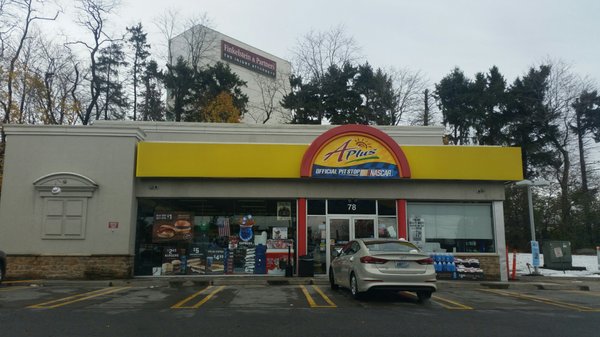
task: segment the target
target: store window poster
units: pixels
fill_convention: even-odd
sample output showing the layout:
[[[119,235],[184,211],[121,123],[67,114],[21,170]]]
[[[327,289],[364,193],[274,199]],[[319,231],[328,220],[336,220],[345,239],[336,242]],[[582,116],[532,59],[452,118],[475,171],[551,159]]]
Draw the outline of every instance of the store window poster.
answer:
[[[282,220],[291,220],[291,203],[289,202],[278,202],[277,205],[277,220],[281,221]]]
[[[288,228],[286,227],[274,227],[272,230],[272,238],[276,240],[284,240],[288,238]]]
[[[205,254],[200,247],[195,246],[190,249],[187,260],[187,270],[188,274],[206,274],[206,259]]]
[[[153,241],[154,243],[163,242],[188,241],[192,240],[193,236],[193,218],[191,213],[175,212],[162,212],[158,213],[155,213],[152,233]]]

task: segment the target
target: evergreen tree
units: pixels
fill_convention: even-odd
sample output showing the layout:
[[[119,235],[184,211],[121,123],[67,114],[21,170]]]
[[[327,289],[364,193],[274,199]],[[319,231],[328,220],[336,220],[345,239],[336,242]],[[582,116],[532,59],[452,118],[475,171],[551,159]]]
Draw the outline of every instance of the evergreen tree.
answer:
[[[167,120],[170,120],[178,122],[183,120],[189,110],[189,106],[191,102],[191,98],[195,84],[194,82],[195,78],[193,70],[182,57],[179,57],[175,65],[167,65],[167,72],[163,78],[165,86],[168,90],[168,95],[172,103],[167,105],[166,114]]]
[[[517,78],[508,90],[507,95],[506,117],[508,121],[507,128],[507,145],[521,147],[522,152],[523,172],[524,177],[530,179],[539,174],[539,168],[556,164],[556,155],[549,146],[552,139],[556,139],[557,127],[551,123],[553,118],[545,105],[544,100],[548,86],[547,80],[550,73],[550,67],[542,65],[539,69],[531,68],[527,74],[521,78]]]
[[[471,91],[473,87],[472,83],[459,68],[455,68],[452,72],[441,80],[440,83],[435,85],[435,92],[438,99],[438,104],[443,116],[443,123],[450,131],[449,140],[454,144],[469,144],[472,129],[474,125],[472,113],[473,109]]]
[[[208,121],[206,110],[207,105],[224,92],[230,95],[233,104],[242,117],[247,110],[248,97],[242,91],[242,87],[246,86],[246,82],[241,80],[237,74],[233,73],[228,65],[218,61],[215,65],[210,65],[203,69],[197,70],[195,81],[195,94],[192,101],[194,113],[188,115],[186,120],[199,122]]]
[[[143,89],[141,93],[140,112],[141,119],[145,121],[160,121],[164,120],[165,108],[162,98],[162,92],[161,88],[163,75],[158,69],[157,63],[152,59],[147,65],[140,79],[143,85]]]
[[[146,60],[151,53],[147,50],[151,48],[147,41],[147,33],[143,32],[142,24],[140,22],[135,26],[125,28],[130,35],[129,39],[127,40],[133,50],[132,61],[131,60],[132,67],[130,72],[132,76],[133,94],[133,120],[137,120],[137,114],[138,106],[137,102],[138,94],[138,87],[146,64]]]
[[[124,109],[128,108],[128,103],[123,86],[119,78],[120,68],[127,65],[124,52],[122,51],[123,46],[117,42],[113,42],[108,46],[101,49],[97,64],[97,69],[99,85],[98,86],[103,97],[102,107],[97,106],[96,115],[96,119],[100,119],[102,113],[105,120],[112,119],[123,119],[125,115]]]
[[[281,103],[282,107],[293,112],[292,124],[321,124],[324,117],[322,106],[321,96],[319,87],[312,81],[308,83],[303,83],[302,77],[291,75],[289,79],[291,90],[289,94],[285,95]]]
[[[282,101],[282,106],[293,111],[294,115],[292,123],[305,124],[320,124],[326,119],[329,123],[338,125],[343,124],[374,124],[385,125],[391,123],[394,110],[394,94],[391,78],[380,69],[374,71],[368,63],[357,67],[347,63],[341,67],[331,65],[321,77],[313,79],[307,83],[303,83],[302,78],[293,76],[289,79],[292,90]]]

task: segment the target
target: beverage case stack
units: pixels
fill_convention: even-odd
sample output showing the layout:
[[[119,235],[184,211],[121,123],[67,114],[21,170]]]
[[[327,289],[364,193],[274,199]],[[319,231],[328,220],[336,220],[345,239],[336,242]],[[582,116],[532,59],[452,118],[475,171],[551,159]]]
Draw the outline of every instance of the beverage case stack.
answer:
[[[453,254],[445,253],[438,253],[430,255],[434,261],[434,266],[438,279],[454,279],[477,280],[483,279],[484,275],[483,271],[480,267],[480,263],[478,259],[472,258],[456,258]]]

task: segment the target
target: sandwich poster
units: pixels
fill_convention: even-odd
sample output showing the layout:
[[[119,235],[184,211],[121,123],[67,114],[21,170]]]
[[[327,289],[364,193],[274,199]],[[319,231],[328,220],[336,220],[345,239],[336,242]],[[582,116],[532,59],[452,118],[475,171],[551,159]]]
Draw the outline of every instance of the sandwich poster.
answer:
[[[161,212],[156,214],[155,212],[152,233],[153,243],[164,242],[191,241],[193,237],[193,216],[191,213],[179,212]]]

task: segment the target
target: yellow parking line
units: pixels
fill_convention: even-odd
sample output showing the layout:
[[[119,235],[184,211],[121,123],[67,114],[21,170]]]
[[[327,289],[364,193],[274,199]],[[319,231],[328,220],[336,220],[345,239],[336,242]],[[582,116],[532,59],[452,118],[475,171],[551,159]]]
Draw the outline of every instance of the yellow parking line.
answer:
[[[569,303],[541,297],[510,292],[506,291],[487,289],[480,289],[481,291],[488,292],[500,295],[512,297],[551,305],[582,312],[600,312],[600,309]]]
[[[305,285],[300,285],[300,287],[308,302],[311,308],[336,308],[337,306],[323,293],[321,289],[316,286],[313,285],[313,289],[330,305],[318,305],[308,291],[304,286]]]
[[[313,289],[318,292],[325,301],[332,307],[337,307],[335,303],[327,296],[324,293],[318,286],[314,285],[313,284]]]
[[[3,284],[9,285],[12,284],[31,283],[38,283],[42,281],[38,280],[16,280],[14,281],[3,281]]]
[[[473,308],[469,306],[444,298],[440,297],[436,295],[431,296],[436,301],[433,301],[445,308],[451,310],[473,310]],[[449,306],[441,302],[449,303],[453,306]]]
[[[11,286],[11,287],[0,289],[0,292],[7,292],[15,290],[26,289],[31,288],[27,286]]]
[[[574,293],[583,294],[587,296],[589,295],[591,296],[595,296],[600,297],[600,293],[598,292],[587,291],[577,290],[565,290],[562,292]]]
[[[185,306],[186,303],[192,300],[206,291],[214,287],[213,286],[209,286],[205,288],[184,299],[171,307],[173,309],[197,309],[209,300],[216,294],[226,287],[225,286],[221,286],[214,290],[199,302],[191,306]]]
[[[38,304],[32,305],[26,308],[51,309],[82,301],[85,300],[101,296],[131,288],[132,287],[118,287],[114,288],[105,288],[81,294],[79,294],[51,301]]]

